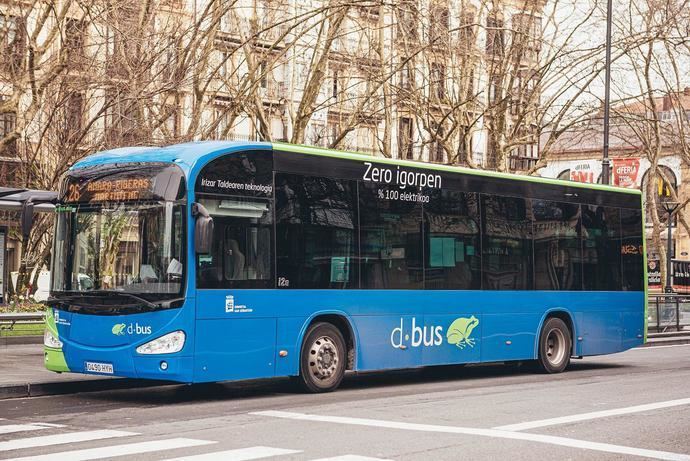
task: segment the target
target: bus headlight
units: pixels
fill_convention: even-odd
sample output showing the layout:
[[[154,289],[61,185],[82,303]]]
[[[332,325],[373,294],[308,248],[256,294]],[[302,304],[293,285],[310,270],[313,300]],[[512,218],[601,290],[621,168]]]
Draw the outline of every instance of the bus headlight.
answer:
[[[179,352],[183,347],[185,342],[186,336],[184,332],[179,330],[167,334],[142,345],[136,348],[136,352],[139,354],[167,354]]]
[[[51,348],[57,349],[61,349],[63,346],[63,344],[50,330],[46,329],[44,333],[44,346]]]

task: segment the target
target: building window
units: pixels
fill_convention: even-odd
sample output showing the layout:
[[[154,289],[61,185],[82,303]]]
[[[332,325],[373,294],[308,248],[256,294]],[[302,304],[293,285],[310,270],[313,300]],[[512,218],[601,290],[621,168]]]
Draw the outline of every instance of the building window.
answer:
[[[338,99],[339,87],[339,81],[338,83],[339,78],[339,74],[338,70],[333,70],[332,73],[332,80],[331,97],[336,100]]]
[[[80,67],[84,65],[85,51],[85,38],[87,26],[85,22],[72,18],[68,18],[65,23],[65,27],[63,43],[63,50],[69,62],[69,67]]]
[[[431,89],[432,97],[440,101],[444,100],[446,96],[445,79],[445,67],[441,64],[435,63],[431,63],[431,76],[430,74],[431,81]]]
[[[57,134],[59,139],[65,142],[69,142],[73,139],[78,139],[83,128],[84,108],[84,94],[77,92],[73,92],[65,97],[61,108],[63,125]]]
[[[0,13],[0,66],[4,70],[13,73],[17,72],[21,68],[24,55],[25,43],[25,36],[22,18],[11,16],[7,16]]]
[[[16,112],[6,112],[4,113],[0,113],[0,141],[4,139],[7,136],[13,134],[16,128]],[[3,147],[0,147],[0,156],[5,157],[16,157],[17,153],[17,148],[16,139],[11,141]]]
[[[399,122],[398,151],[400,159],[413,159],[413,126],[412,119],[408,118],[401,118]]]
[[[443,5],[438,3],[433,3],[430,8],[429,35],[429,44],[433,47],[441,47],[448,46],[449,38],[449,23],[450,13],[447,4]]]
[[[468,52],[473,49],[476,40],[476,36],[474,27],[475,17],[475,12],[469,9],[462,12],[460,16],[460,20],[461,22],[459,30],[459,45],[461,50]]]
[[[663,206],[663,202],[671,200],[673,190],[677,192],[677,181],[674,172],[668,167],[660,164],[657,169],[661,172],[655,176],[656,180],[655,190],[657,194],[657,214],[662,223],[666,223],[668,218],[668,213]],[[642,179],[642,190],[647,191],[647,183],[651,169],[648,169],[645,173]],[[646,213],[646,220],[647,224],[651,224],[652,220],[651,215],[651,201],[650,199]]]
[[[416,1],[412,0],[403,0],[398,3],[397,9],[398,23],[398,37],[404,40],[417,40],[418,36],[419,13]]]
[[[402,66],[400,72],[401,81],[400,85],[403,90],[411,90],[412,86],[412,74],[411,70],[410,61],[406,61]]]
[[[260,87],[263,89],[267,89],[269,86],[269,82],[268,73],[269,71],[266,60],[262,60],[259,64],[258,69],[260,81]]]
[[[444,159],[444,152],[443,145],[441,140],[444,136],[444,131],[443,127],[432,121],[431,127],[431,131],[432,141],[430,145],[429,161],[439,163],[443,163]]]
[[[503,56],[505,46],[504,37],[504,24],[502,19],[499,18],[494,11],[487,17],[486,46],[487,54],[498,57]]]
[[[164,113],[166,117],[165,122],[166,137],[176,138],[179,134],[180,113],[179,108],[176,104],[166,104],[163,108]]]

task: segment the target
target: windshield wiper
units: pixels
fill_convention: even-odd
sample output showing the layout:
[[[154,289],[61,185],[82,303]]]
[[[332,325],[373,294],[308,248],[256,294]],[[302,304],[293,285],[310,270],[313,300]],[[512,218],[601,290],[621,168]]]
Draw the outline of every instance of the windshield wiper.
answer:
[[[90,297],[94,295],[98,296],[107,295],[112,295],[112,294],[124,296],[139,302],[151,308],[157,308],[159,305],[133,294],[127,292],[104,290],[91,290],[87,291],[69,291],[63,292],[69,294],[55,296],[48,298],[47,302],[50,306],[51,303],[60,304],[65,304],[71,301]]]

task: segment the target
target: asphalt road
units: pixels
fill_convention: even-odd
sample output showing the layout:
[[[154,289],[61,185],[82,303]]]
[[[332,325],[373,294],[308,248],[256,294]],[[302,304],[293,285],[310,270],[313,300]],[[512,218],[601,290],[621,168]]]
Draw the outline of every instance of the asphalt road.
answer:
[[[574,361],[567,373],[549,376],[497,365],[474,367],[442,367],[400,372],[348,376],[341,389],[333,394],[312,395],[295,392],[286,380],[195,386],[175,386],[0,401],[0,459],[71,461],[92,459],[234,461],[254,459],[364,461],[368,460],[579,459],[657,459],[690,460],[690,344],[632,350],[621,354]]]

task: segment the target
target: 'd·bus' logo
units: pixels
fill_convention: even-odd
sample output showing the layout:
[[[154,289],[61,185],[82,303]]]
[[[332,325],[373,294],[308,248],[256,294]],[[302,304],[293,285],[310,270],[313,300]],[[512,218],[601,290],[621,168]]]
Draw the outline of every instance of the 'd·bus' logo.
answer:
[[[123,323],[115,324],[111,330],[113,335],[122,336],[126,333],[130,335],[146,335],[151,334],[152,330],[152,326],[146,326],[138,324],[138,322],[127,324]]]
[[[417,319],[412,317],[410,333],[406,331],[404,319],[400,318],[400,326],[395,328],[391,331],[390,340],[392,347],[399,349],[405,349],[408,345],[415,348],[422,346],[428,347],[439,346],[443,343],[444,331],[443,326],[427,325],[417,326]],[[470,317],[461,317],[454,320],[449,326],[445,335],[447,343],[462,349],[468,346],[473,348],[477,340],[471,337],[473,330],[479,325],[479,320],[473,315]]]

